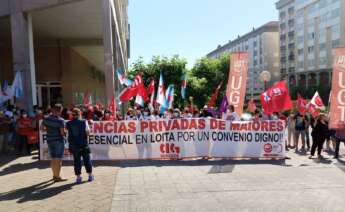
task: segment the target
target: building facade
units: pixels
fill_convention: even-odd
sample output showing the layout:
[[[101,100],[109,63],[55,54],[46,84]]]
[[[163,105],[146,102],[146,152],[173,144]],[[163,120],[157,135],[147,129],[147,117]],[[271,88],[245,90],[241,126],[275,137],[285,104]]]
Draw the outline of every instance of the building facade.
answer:
[[[279,11],[280,33],[280,65],[282,74],[288,79],[290,87],[300,87],[308,88],[321,85],[324,87],[329,87],[331,82],[332,60],[332,49],[341,46],[345,46],[345,0],[282,0],[276,3],[276,6]],[[295,36],[290,38],[285,37],[288,32]],[[285,59],[286,56],[293,56],[294,60]],[[294,44],[289,48],[290,43]],[[293,23],[290,28],[289,23]]]
[[[273,21],[266,24],[256,29],[254,29],[250,32],[233,40],[222,46],[217,46],[219,47],[208,54],[207,55],[208,58],[216,58],[223,54],[228,53],[244,51],[249,52],[249,61],[248,72],[247,87],[246,98],[259,98],[260,93],[264,90],[264,84],[259,79],[260,73],[265,70],[271,72],[271,80],[268,85],[270,85],[279,80],[280,80],[279,61],[279,29],[278,22]]]
[[[119,68],[127,71],[129,54],[129,28],[127,12],[128,0],[5,0],[1,0],[0,5],[0,82],[7,81],[11,83],[16,72],[20,72],[23,80],[24,92],[23,97],[16,99],[16,104],[22,108],[32,111],[33,105],[48,107],[58,103],[62,103],[67,106],[80,103],[85,93],[89,93],[93,103],[98,102],[107,103],[113,96],[118,94],[120,87],[115,76],[114,69]]]

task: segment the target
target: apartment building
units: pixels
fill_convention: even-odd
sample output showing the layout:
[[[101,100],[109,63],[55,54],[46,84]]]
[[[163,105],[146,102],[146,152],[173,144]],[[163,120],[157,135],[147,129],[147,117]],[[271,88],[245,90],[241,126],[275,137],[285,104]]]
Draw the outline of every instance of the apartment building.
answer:
[[[279,12],[280,54],[280,66],[282,75],[288,79],[290,86],[295,86],[308,88],[314,86],[321,85],[329,87],[331,82],[332,60],[331,50],[336,47],[345,45],[345,0],[281,0],[275,4]],[[289,35],[291,32],[291,40]]]
[[[249,64],[248,73],[247,88],[246,97],[248,98],[253,97],[257,99],[262,91],[264,90],[264,83],[259,81],[259,76],[262,71],[266,70],[270,72],[272,77],[268,85],[272,85],[276,81],[280,80],[279,61],[279,26],[277,21],[272,21],[258,28],[254,28],[249,32],[242,36],[239,36],[235,39],[230,41],[224,45],[220,45],[214,50],[207,55],[208,58],[216,58],[225,53],[245,51],[249,52]]]

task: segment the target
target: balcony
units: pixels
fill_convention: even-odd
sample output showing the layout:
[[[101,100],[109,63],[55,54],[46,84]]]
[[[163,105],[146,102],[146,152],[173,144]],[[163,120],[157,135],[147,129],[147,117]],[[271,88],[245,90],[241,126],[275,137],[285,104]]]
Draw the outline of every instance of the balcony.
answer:
[[[294,43],[290,43],[288,46],[289,50],[294,49],[295,48],[295,44]]]

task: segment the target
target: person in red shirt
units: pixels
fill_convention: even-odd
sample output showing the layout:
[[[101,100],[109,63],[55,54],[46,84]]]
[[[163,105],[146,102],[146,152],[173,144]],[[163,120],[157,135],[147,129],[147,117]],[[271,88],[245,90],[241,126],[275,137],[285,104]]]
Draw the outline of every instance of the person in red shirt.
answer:
[[[103,115],[102,121],[114,121],[115,119],[113,115],[112,116],[111,111],[107,110],[104,111],[104,117]]]
[[[17,143],[17,154],[22,154],[23,149],[25,146],[26,152],[29,156],[31,153],[31,145],[28,144],[27,139],[27,135],[33,131],[32,119],[28,117],[28,115],[26,111],[22,110],[20,116],[17,120],[17,134],[18,138]]]

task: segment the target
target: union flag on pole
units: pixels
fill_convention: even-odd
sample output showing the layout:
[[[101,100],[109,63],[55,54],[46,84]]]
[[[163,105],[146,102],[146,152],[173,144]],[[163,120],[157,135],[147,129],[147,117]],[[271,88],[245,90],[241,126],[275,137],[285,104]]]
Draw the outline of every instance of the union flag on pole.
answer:
[[[211,98],[207,104],[208,107],[211,108],[209,107],[214,107],[215,105],[215,103],[219,94],[219,92],[223,83],[224,82],[221,82],[216,89],[212,95]]]
[[[291,98],[289,94],[288,88],[285,81],[280,81],[259,96],[261,97],[260,98],[264,111],[265,114],[270,115],[274,112],[278,112],[286,110],[290,110],[292,107],[292,103]]]
[[[310,102],[310,104],[314,105],[315,107],[316,108],[321,110],[325,110],[325,106],[318,92],[316,91],[313,97]]]
[[[116,109],[117,111],[116,105],[116,101],[114,96],[113,96],[111,101],[108,106],[108,110],[112,112],[112,114],[116,119]]]
[[[298,93],[297,104],[297,108],[300,114],[305,114],[307,111],[307,100],[306,100],[299,94]]]

